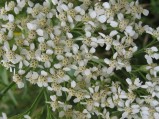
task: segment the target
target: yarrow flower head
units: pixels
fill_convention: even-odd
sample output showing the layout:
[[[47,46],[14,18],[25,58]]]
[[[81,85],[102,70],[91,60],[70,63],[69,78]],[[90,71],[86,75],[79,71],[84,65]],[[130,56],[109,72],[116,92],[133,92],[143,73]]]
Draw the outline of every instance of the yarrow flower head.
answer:
[[[100,117],[104,119],[115,118],[114,114],[119,114],[121,119],[128,118],[132,118],[159,119],[159,104],[158,100],[159,96],[159,79],[158,75],[159,69],[157,62],[159,58],[158,45],[159,34],[159,28],[152,28],[147,25],[142,25],[142,17],[143,15],[147,16],[149,12],[140,5],[138,0],[129,3],[127,0],[109,0],[108,2],[84,0],[46,0],[42,3],[34,3],[30,0],[16,0],[16,2],[12,1],[6,3],[4,7],[0,8],[0,56],[1,64],[13,74],[12,81],[16,83],[19,89],[26,86],[25,80],[34,85],[36,85],[40,88],[46,88],[50,93],[50,100],[45,103],[50,106],[53,112],[57,112],[59,117],[57,118],[73,118],[84,119]],[[142,34],[150,34],[155,40],[149,39],[150,44],[143,48],[139,44],[138,40]],[[138,55],[140,53],[144,54],[142,58],[143,62],[139,62]],[[25,119],[30,119],[29,115],[25,115]],[[4,113],[2,119],[6,119],[7,118]],[[22,14],[25,10],[26,15]]]

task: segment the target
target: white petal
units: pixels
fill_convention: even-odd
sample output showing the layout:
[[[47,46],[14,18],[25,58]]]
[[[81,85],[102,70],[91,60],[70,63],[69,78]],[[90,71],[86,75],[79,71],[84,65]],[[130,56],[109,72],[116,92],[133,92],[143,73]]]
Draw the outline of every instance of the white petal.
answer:
[[[33,72],[32,77],[32,79],[37,79],[39,75],[38,74],[37,72]]]
[[[72,39],[73,37],[73,35],[72,34],[67,32],[66,34],[69,39]]]
[[[27,23],[27,26],[29,30],[36,30],[37,26],[36,24],[31,23]]]
[[[81,7],[79,6],[77,6],[74,8],[76,12],[80,12],[81,11]]]
[[[127,65],[126,67],[126,71],[129,72],[131,72],[132,68],[130,65]]]
[[[151,57],[147,55],[145,55],[145,59],[146,58],[148,64],[151,64],[153,62]]]
[[[110,24],[112,27],[117,27],[118,25],[118,23],[114,21],[111,21]]]
[[[95,92],[98,92],[99,88],[99,86],[96,86],[95,88]]]
[[[106,48],[107,51],[110,50],[111,46],[112,45],[108,44],[107,43]]]
[[[14,51],[18,48],[16,47],[18,46],[14,45],[13,44],[12,51]]]
[[[93,94],[94,92],[93,88],[89,87],[89,91]]]
[[[73,23],[73,20],[71,16],[69,15],[67,16],[68,22]]]
[[[152,48],[151,46],[151,50],[158,52],[156,51],[158,51],[157,47],[153,46]]]
[[[149,12],[148,10],[144,9],[143,12],[144,15],[147,16],[148,16]]]
[[[35,44],[33,43],[30,44],[30,49],[33,50],[35,49]]]
[[[60,90],[56,92],[57,97],[58,96],[62,96],[62,94],[61,90]]]
[[[93,19],[97,17],[95,16],[97,16],[95,11],[93,11],[90,13],[90,17]]]
[[[106,16],[104,15],[102,15],[98,17],[98,20],[102,23],[106,22]]]
[[[30,119],[32,118],[28,115],[24,115],[24,118],[26,119]]]
[[[135,32],[132,28],[132,26],[127,26],[125,30],[130,36],[134,36],[135,34]]]
[[[94,106],[99,107],[99,103],[98,102],[94,102]]]
[[[111,31],[109,36],[113,37],[114,36],[118,34],[119,33],[115,30]]]
[[[155,71],[159,71],[159,66],[158,66],[154,68]]]
[[[86,32],[86,37],[91,37],[91,32],[87,31]]]
[[[103,7],[109,9],[110,8],[110,4],[108,2],[104,2],[103,5]]]
[[[47,88],[49,91],[53,91],[53,87],[52,89],[49,85]]]
[[[86,76],[87,74],[87,76],[91,74],[90,70],[88,69],[87,68],[84,72]]]
[[[50,68],[51,66],[51,65],[50,61],[46,61],[44,64],[45,68]]]
[[[43,30],[41,29],[40,29],[36,30],[36,31],[39,36],[43,36],[44,34]]]
[[[109,67],[107,71],[108,74],[111,74],[114,69],[113,67]]]
[[[50,96],[50,97],[52,101],[56,101],[56,96],[54,95],[52,96]]]
[[[9,21],[12,22],[14,21],[14,16],[11,14],[9,14],[8,17]]]
[[[23,88],[24,87],[24,83],[23,82],[19,82],[17,83],[18,87],[19,88]]]
[[[13,31],[10,31],[9,29],[8,36],[9,38],[13,38]]]
[[[47,16],[47,18],[52,18],[53,16],[53,14],[52,13],[48,13]]]
[[[82,20],[82,16],[80,15],[76,15],[75,18],[76,21],[81,21]]]
[[[23,75],[25,72],[25,70],[20,70],[19,69],[18,74]]]
[[[56,58],[59,60],[63,60],[65,58],[61,55],[57,55]]]
[[[131,79],[127,78],[126,81],[129,85],[132,85],[132,83]]]
[[[104,34],[100,32],[98,32],[100,36],[101,35],[104,39],[106,37],[105,34]]]
[[[47,76],[47,71],[46,73],[43,69],[41,72],[41,75],[46,76]]]
[[[65,91],[70,91],[66,88],[64,87],[63,86],[61,90],[67,92]]]
[[[136,86],[140,86],[141,84],[139,78],[136,78],[134,82],[134,83]]]
[[[68,11],[68,6],[64,4],[63,3],[60,7],[65,11]]]
[[[19,14],[19,10],[16,6],[14,9],[15,14]]]
[[[113,56],[113,59],[116,59],[118,55],[117,51]]]
[[[72,101],[75,103],[79,102],[81,100],[77,98],[76,98]]]
[[[90,53],[95,53],[96,49],[95,51],[95,48],[92,47],[90,50]]]
[[[59,117],[63,117],[65,115],[64,111],[62,111],[59,113]]]
[[[7,119],[7,115],[4,113],[2,113],[2,119]]]
[[[151,101],[151,106],[155,107],[156,106],[159,104],[159,102],[155,100]]]
[[[54,5],[58,4],[58,0],[52,0],[52,2]]]
[[[51,55],[53,54],[53,50],[49,49],[46,51],[46,54]]]
[[[58,69],[62,67],[62,65],[60,64],[54,64],[54,67]]]
[[[128,116],[128,112],[124,112],[122,115],[122,118],[124,118]]]
[[[106,58],[105,57],[104,61],[106,64],[110,64],[110,60]]]
[[[45,41],[46,40],[42,37],[39,37],[38,40],[40,43]]]
[[[124,17],[122,13],[120,13],[118,14],[118,18],[121,22],[124,18]]]
[[[76,85],[76,82],[74,81],[71,82],[71,86],[73,89]]]

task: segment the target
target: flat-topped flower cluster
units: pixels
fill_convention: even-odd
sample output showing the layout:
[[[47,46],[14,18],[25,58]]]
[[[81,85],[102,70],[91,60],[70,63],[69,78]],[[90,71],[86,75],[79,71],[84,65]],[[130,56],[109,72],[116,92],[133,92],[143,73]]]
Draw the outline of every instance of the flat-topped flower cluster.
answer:
[[[58,113],[59,117],[83,119],[94,118],[92,117],[107,119],[111,118],[146,119],[159,119],[159,79],[158,75],[159,67],[157,63],[156,63],[159,58],[158,45],[157,45],[159,38],[159,28],[154,29],[147,25],[143,25],[141,16],[146,16],[150,13],[140,5],[138,1],[127,2],[127,0],[109,0],[109,2],[100,2],[88,0],[45,0],[42,4],[38,3],[34,3],[30,0],[17,0],[16,2],[12,1],[6,3],[4,7],[0,8],[0,56],[1,64],[12,72],[13,72],[13,80],[18,86],[20,88],[25,87],[24,82],[27,81],[40,87],[46,87],[50,93],[50,100],[45,104],[50,104],[53,112],[51,113]],[[152,37],[149,40],[149,44],[141,49],[138,41],[145,33]],[[137,62],[141,59],[137,55],[141,53],[143,54],[143,61]]]

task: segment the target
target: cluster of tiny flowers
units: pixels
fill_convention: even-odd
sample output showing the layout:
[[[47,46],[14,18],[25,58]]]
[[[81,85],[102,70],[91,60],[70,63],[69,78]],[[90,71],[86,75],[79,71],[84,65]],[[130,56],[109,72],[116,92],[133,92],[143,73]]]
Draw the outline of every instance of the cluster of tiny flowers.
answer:
[[[24,88],[24,81],[27,81],[34,85],[38,85],[40,87],[46,87],[50,95],[50,99],[47,103],[52,109],[52,113],[58,113],[59,118],[86,119],[98,117],[105,119],[115,118],[126,119],[159,119],[159,76],[158,78],[159,67],[156,62],[159,58],[158,46],[154,46],[159,42],[159,28],[155,29],[147,25],[143,25],[141,18],[144,14],[146,16],[150,13],[140,5],[138,1],[129,2],[126,0],[109,0],[109,2],[94,1],[88,0],[46,0],[42,3],[34,3],[30,0],[16,0],[16,2],[12,1],[6,3],[4,7],[0,8],[0,56],[1,64],[7,69],[13,72],[13,80],[19,88]],[[146,34],[153,37],[148,41],[152,43],[141,50],[138,40],[140,36]],[[140,63],[138,63],[138,54],[143,51],[143,56]]]

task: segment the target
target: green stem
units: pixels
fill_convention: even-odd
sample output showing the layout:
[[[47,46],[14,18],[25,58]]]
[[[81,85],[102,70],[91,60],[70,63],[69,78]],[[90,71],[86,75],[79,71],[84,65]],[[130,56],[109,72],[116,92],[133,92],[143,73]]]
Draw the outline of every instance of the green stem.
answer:
[[[103,59],[91,59],[91,61],[95,62],[103,66],[106,66],[107,65],[104,61]]]
[[[75,33],[80,35],[81,36],[85,36],[83,34],[77,31],[73,31],[73,30],[70,32]]]
[[[35,106],[36,104],[37,106],[38,101],[41,99],[43,92],[44,89],[43,88],[36,98],[30,108],[26,111],[18,115],[16,115],[8,119],[24,119],[23,116],[27,114],[30,115],[31,115],[31,111],[32,113]]]
[[[15,84],[15,82],[11,82],[8,87],[5,88],[7,89],[3,89],[5,90],[1,92],[0,95],[1,97],[0,98],[1,100],[3,96],[7,93],[9,89],[13,87]]]
[[[43,90],[45,89],[42,89],[36,98],[31,106],[25,113],[29,113],[30,114],[34,108],[35,106],[35,104],[36,106],[38,102],[41,98],[43,94]]]
[[[83,28],[75,28],[72,30],[83,30]]]
[[[141,53],[147,48],[152,45],[158,42],[158,40],[157,42],[154,38],[154,40],[143,48],[134,53],[134,56]]]
[[[119,79],[117,80],[121,83],[121,87],[125,90],[126,90],[126,86],[125,88],[124,83],[123,81],[125,80],[123,80],[115,74],[112,75],[117,79]]]
[[[144,80],[148,80],[147,79],[139,70],[139,73]]]
[[[47,103],[47,119],[52,119],[51,113],[50,112],[50,108]],[[45,102],[49,101],[48,100],[48,94],[46,89],[44,92]]]

